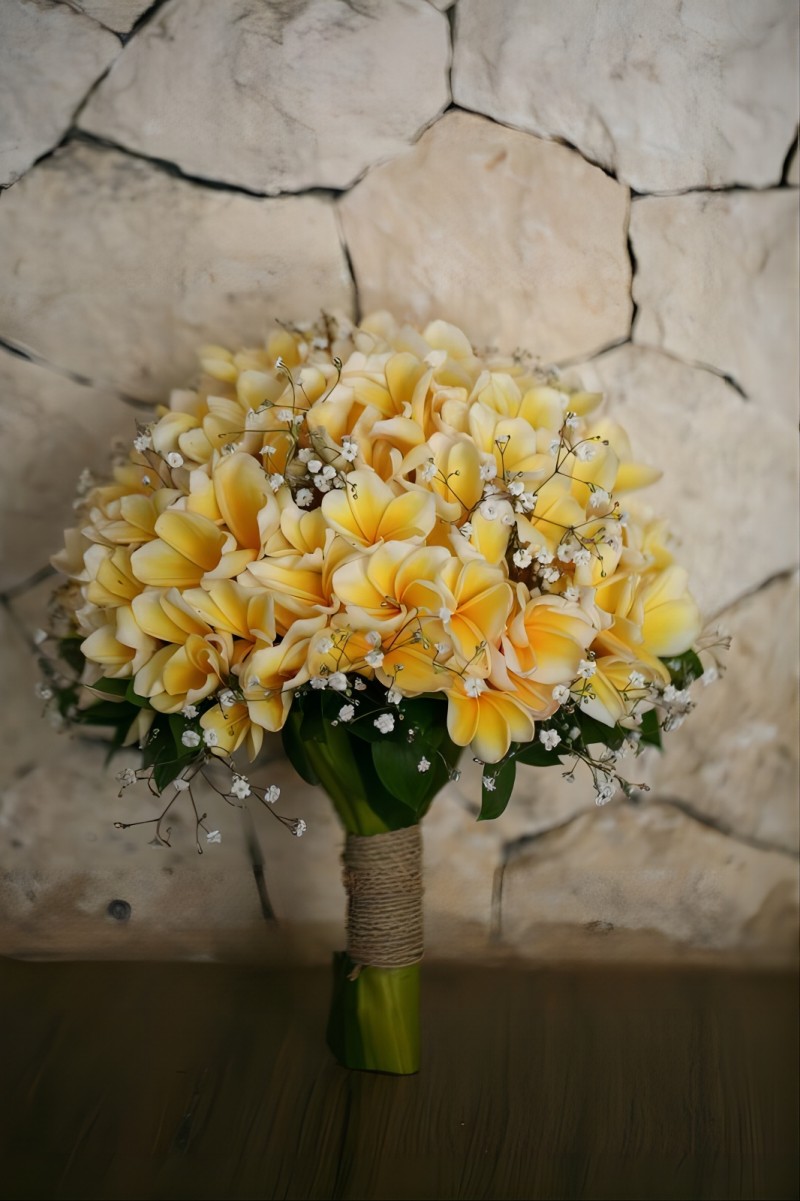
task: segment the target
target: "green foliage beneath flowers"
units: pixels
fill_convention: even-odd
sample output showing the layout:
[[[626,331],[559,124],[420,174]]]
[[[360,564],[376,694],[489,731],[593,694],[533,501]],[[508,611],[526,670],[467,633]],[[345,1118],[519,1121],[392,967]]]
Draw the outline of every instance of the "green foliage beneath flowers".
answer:
[[[348,696],[332,690],[301,689],[295,696],[283,733],[284,750],[300,776],[309,783],[319,784],[329,793],[346,828],[353,833],[375,833],[408,827],[420,821],[435,796],[453,774],[462,748],[453,745],[446,731],[446,699],[435,695],[401,699],[398,705],[386,704],[386,689],[370,681],[365,689]],[[345,721],[339,714],[351,704],[355,714]]]

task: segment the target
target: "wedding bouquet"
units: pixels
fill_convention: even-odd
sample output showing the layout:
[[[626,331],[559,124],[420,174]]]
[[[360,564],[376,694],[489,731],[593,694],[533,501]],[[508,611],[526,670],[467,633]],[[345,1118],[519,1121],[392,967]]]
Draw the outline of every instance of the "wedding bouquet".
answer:
[[[123,788],[142,780],[164,801],[153,820],[156,841],[168,841],[167,814],[178,801],[193,806],[197,838],[219,839],[197,804],[202,780],[237,805],[256,797],[300,837],[306,823],[278,814],[279,788],[256,786],[236,751],[256,759],[266,731],[281,731],[287,756],[303,779],[326,790],[346,831],[344,859],[349,905],[347,951],[337,957],[328,1041],[343,1064],[402,1073],[417,1069],[419,964],[423,952],[420,823],[439,789],[456,777],[463,748],[483,765],[480,819],[499,817],[509,801],[518,764],[587,766],[599,804],[632,786],[621,774],[622,755],[655,743],[692,708],[687,686],[704,671],[696,651],[701,617],[667,545],[665,524],[628,498],[660,473],[634,460],[625,430],[599,413],[602,396],[574,388],[524,355],[479,354],[459,329],[437,320],[420,333],[379,312],[357,327],[325,317],[316,327],[279,328],[260,350],[203,349],[196,386],[177,392],[136,434],[105,483],[84,478],[76,519],[54,564],[69,578],[54,596],[50,633],[42,649],[42,695],[70,723],[110,727],[113,746],[139,745],[143,766],[119,773]]]

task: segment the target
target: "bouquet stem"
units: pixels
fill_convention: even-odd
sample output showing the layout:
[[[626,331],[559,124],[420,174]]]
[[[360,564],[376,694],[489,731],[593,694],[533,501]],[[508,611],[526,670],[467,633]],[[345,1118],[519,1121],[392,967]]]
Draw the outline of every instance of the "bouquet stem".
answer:
[[[333,959],[333,992],[327,1030],[328,1046],[339,1062],[348,1068],[404,1075],[416,1073],[420,1065],[420,1023],[419,1019],[420,963],[392,969],[355,965],[346,953],[337,953]]]
[[[419,1070],[419,962],[423,955],[422,848],[420,826],[414,825],[403,829],[370,836],[347,834],[344,855],[344,881],[348,896],[347,951],[334,957],[334,990],[328,1030],[329,1047],[346,1067],[408,1075]]]

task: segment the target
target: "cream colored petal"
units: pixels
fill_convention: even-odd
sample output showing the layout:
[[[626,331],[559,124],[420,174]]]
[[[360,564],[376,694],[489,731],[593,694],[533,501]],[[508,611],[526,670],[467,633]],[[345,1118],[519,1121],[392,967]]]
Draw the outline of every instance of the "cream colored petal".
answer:
[[[206,571],[213,570],[219,560],[225,539],[224,535],[215,524],[199,514],[169,510],[159,517],[155,526],[155,532],[168,546]]]

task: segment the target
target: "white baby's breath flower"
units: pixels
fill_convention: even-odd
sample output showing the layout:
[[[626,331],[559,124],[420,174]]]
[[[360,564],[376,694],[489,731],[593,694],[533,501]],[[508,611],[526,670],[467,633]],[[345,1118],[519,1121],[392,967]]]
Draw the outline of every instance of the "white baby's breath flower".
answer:
[[[556,553],[558,560],[564,563],[572,561],[575,554],[575,548],[573,544],[566,542],[561,542],[558,547]]]
[[[552,564],[554,557],[553,555],[547,548],[541,547],[535,554],[535,558],[538,563],[544,565]]]
[[[295,495],[295,503],[301,508],[306,508],[313,502],[313,492],[307,488],[300,488]]]
[[[123,788],[127,788],[136,783],[137,778],[134,770],[130,768],[126,768],[116,773],[116,778],[120,783]]]
[[[281,473],[275,472],[269,476],[269,485],[276,494],[285,482],[285,478]]]
[[[422,466],[419,473],[421,479],[425,482],[429,482],[433,480],[437,473],[437,468],[435,462],[429,461]]]
[[[52,688],[42,682],[37,682],[34,687],[34,694],[40,699],[46,701],[51,700],[54,694]]]
[[[380,733],[385,734],[393,731],[395,724],[395,719],[393,715],[389,714],[381,714],[375,719],[373,723]]]
[[[166,461],[170,468],[177,469],[184,465],[184,458],[179,452],[169,452],[166,457]]]
[[[612,799],[616,790],[613,784],[606,784],[597,789],[595,799],[595,801],[598,806],[602,806]]]
[[[264,799],[267,804],[274,805],[278,800],[281,794],[281,790],[279,786],[275,785],[270,785],[265,791]]]
[[[533,511],[538,499],[538,494],[527,491],[525,491],[520,496],[515,503],[515,511],[525,513]]]
[[[473,531],[473,527],[471,522],[467,521],[468,522],[464,522],[460,528],[460,533],[467,539],[471,538]]]
[[[610,502],[610,498],[609,494],[605,489],[599,488],[595,488],[590,497],[589,502],[591,506],[597,508],[606,507]]]
[[[561,742],[561,738],[557,731],[552,730],[540,730],[539,739],[546,750],[553,750]]]
[[[637,671],[632,671],[629,676],[628,684],[631,689],[644,689],[647,685],[646,677],[641,673]]]
[[[579,589],[571,585],[564,589],[563,595],[564,599],[572,603],[577,603],[580,599],[580,593]]]
[[[580,424],[580,418],[574,413],[568,413],[564,425],[571,430],[577,429]]]
[[[276,415],[277,419],[282,422],[291,422],[293,418],[293,414],[290,409],[282,408],[277,410]]]
[[[555,686],[552,691],[552,697],[558,704],[562,704],[569,700],[570,696],[570,689],[565,685],[561,684]]]
[[[354,687],[356,691],[362,691],[366,690],[367,686],[366,681],[360,677],[356,677],[354,683]]]
[[[532,562],[532,556],[530,550],[526,547],[516,550],[512,557],[514,563],[518,568],[523,569],[527,568]]]
[[[367,644],[374,648],[380,646],[382,641],[382,637],[380,633],[374,629],[366,633],[366,640]]]
[[[472,698],[476,698],[488,689],[484,680],[478,677],[467,677],[464,682],[464,686],[466,695]]]
[[[352,720],[355,714],[355,707],[351,704],[346,704],[341,707],[338,714],[338,719],[346,723]]]
[[[489,776],[483,776],[483,787],[488,791],[492,791],[492,792],[496,790],[496,778]]]
[[[387,690],[386,697],[387,704],[399,705],[403,698],[403,696],[399,689],[392,687]]]
[[[382,651],[378,649],[373,649],[364,656],[366,662],[370,667],[377,668],[382,666],[384,659],[384,655]]]
[[[152,439],[150,435],[146,433],[140,433],[134,439],[133,444],[135,451],[142,452],[152,448]]]
[[[322,461],[315,457],[307,460],[308,471],[313,475],[315,475],[321,472],[323,465]]]
[[[312,676],[309,682],[313,690],[324,690],[327,686],[327,678],[322,676]]]
[[[352,462],[357,458],[358,452],[358,445],[350,439],[343,439],[342,448],[342,457],[348,462]]]
[[[181,792],[189,790],[190,786],[190,782],[186,779],[180,776],[173,780],[173,785],[176,791]]]
[[[219,698],[220,705],[224,708],[231,708],[237,704],[237,698],[232,689],[227,689],[220,693]]]
[[[320,654],[325,655],[329,654],[333,650],[334,644],[333,639],[327,636],[326,636],[317,643],[317,649]]]
[[[576,566],[588,566],[591,560],[591,553],[587,548],[583,547],[574,552],[573,560]]]
[[[222,836],[219,830],[214,830],[207,833],[206,840],[208,844],[221,844]]]
[[[217,732],[213,729],[205,729],[203,735],[203,739],[206,746],[213,747],[218,745],[218,737]]]
[[[307,830],[307,823],[302,819],[295,819],[291,827],[291,833],[298,838],[303,836]]]
[[[591,660],[581,659],[578,664],[577,675],[579,678],[588,679],[592,678],[596,673],[597,668],[595,662]]]
[[[524,480],[518,478],[510,481],[507,486],[509,493],[513,496],[517,497],[522,495],[525,490]]]
[[[560,578],[560,570],[555,566],[546,566],[542,568],[540,573],[542,580],[548,583],[554,583]]]
[[[421,773],[425,773],[429,770],[431,765],[429,761],[424,755],[419,761],[417,765],[417,770]]]
[[[591,442],[584,442],[579,444],[575,450],[575,456],[579,461],[586,462],[593,460],[596,455],[596,448]]]
[[[232,795],[241,800],[245,799],[249,796],[251,791],[249,782],[245,777],[236,775],[233,779],[230,790]]]
[[[346,690],[348,683],[346,674],[340,671],[336,671],[328,676],[328,687],[336,691],[342,692]]]
[[[490,499],[486,499],[480,505],[479,510],[481,514],[486,520],[491,521],[495,520],[498,516],[500,511],[497,501]]]
[[[497,474],[497,467],[493,458],[484,461],[479,468],[479,473],[481,481],[490,481],[496,478]]]
[[[191,719],[196,717],[198,713],[198,709],[196,705],[187,702],[180,711],[181,715],[188,719]]]
[[[200,736],[195,730],[185,730],[181,736],[182,745],[188,748],[194,748],[200,746]]]

